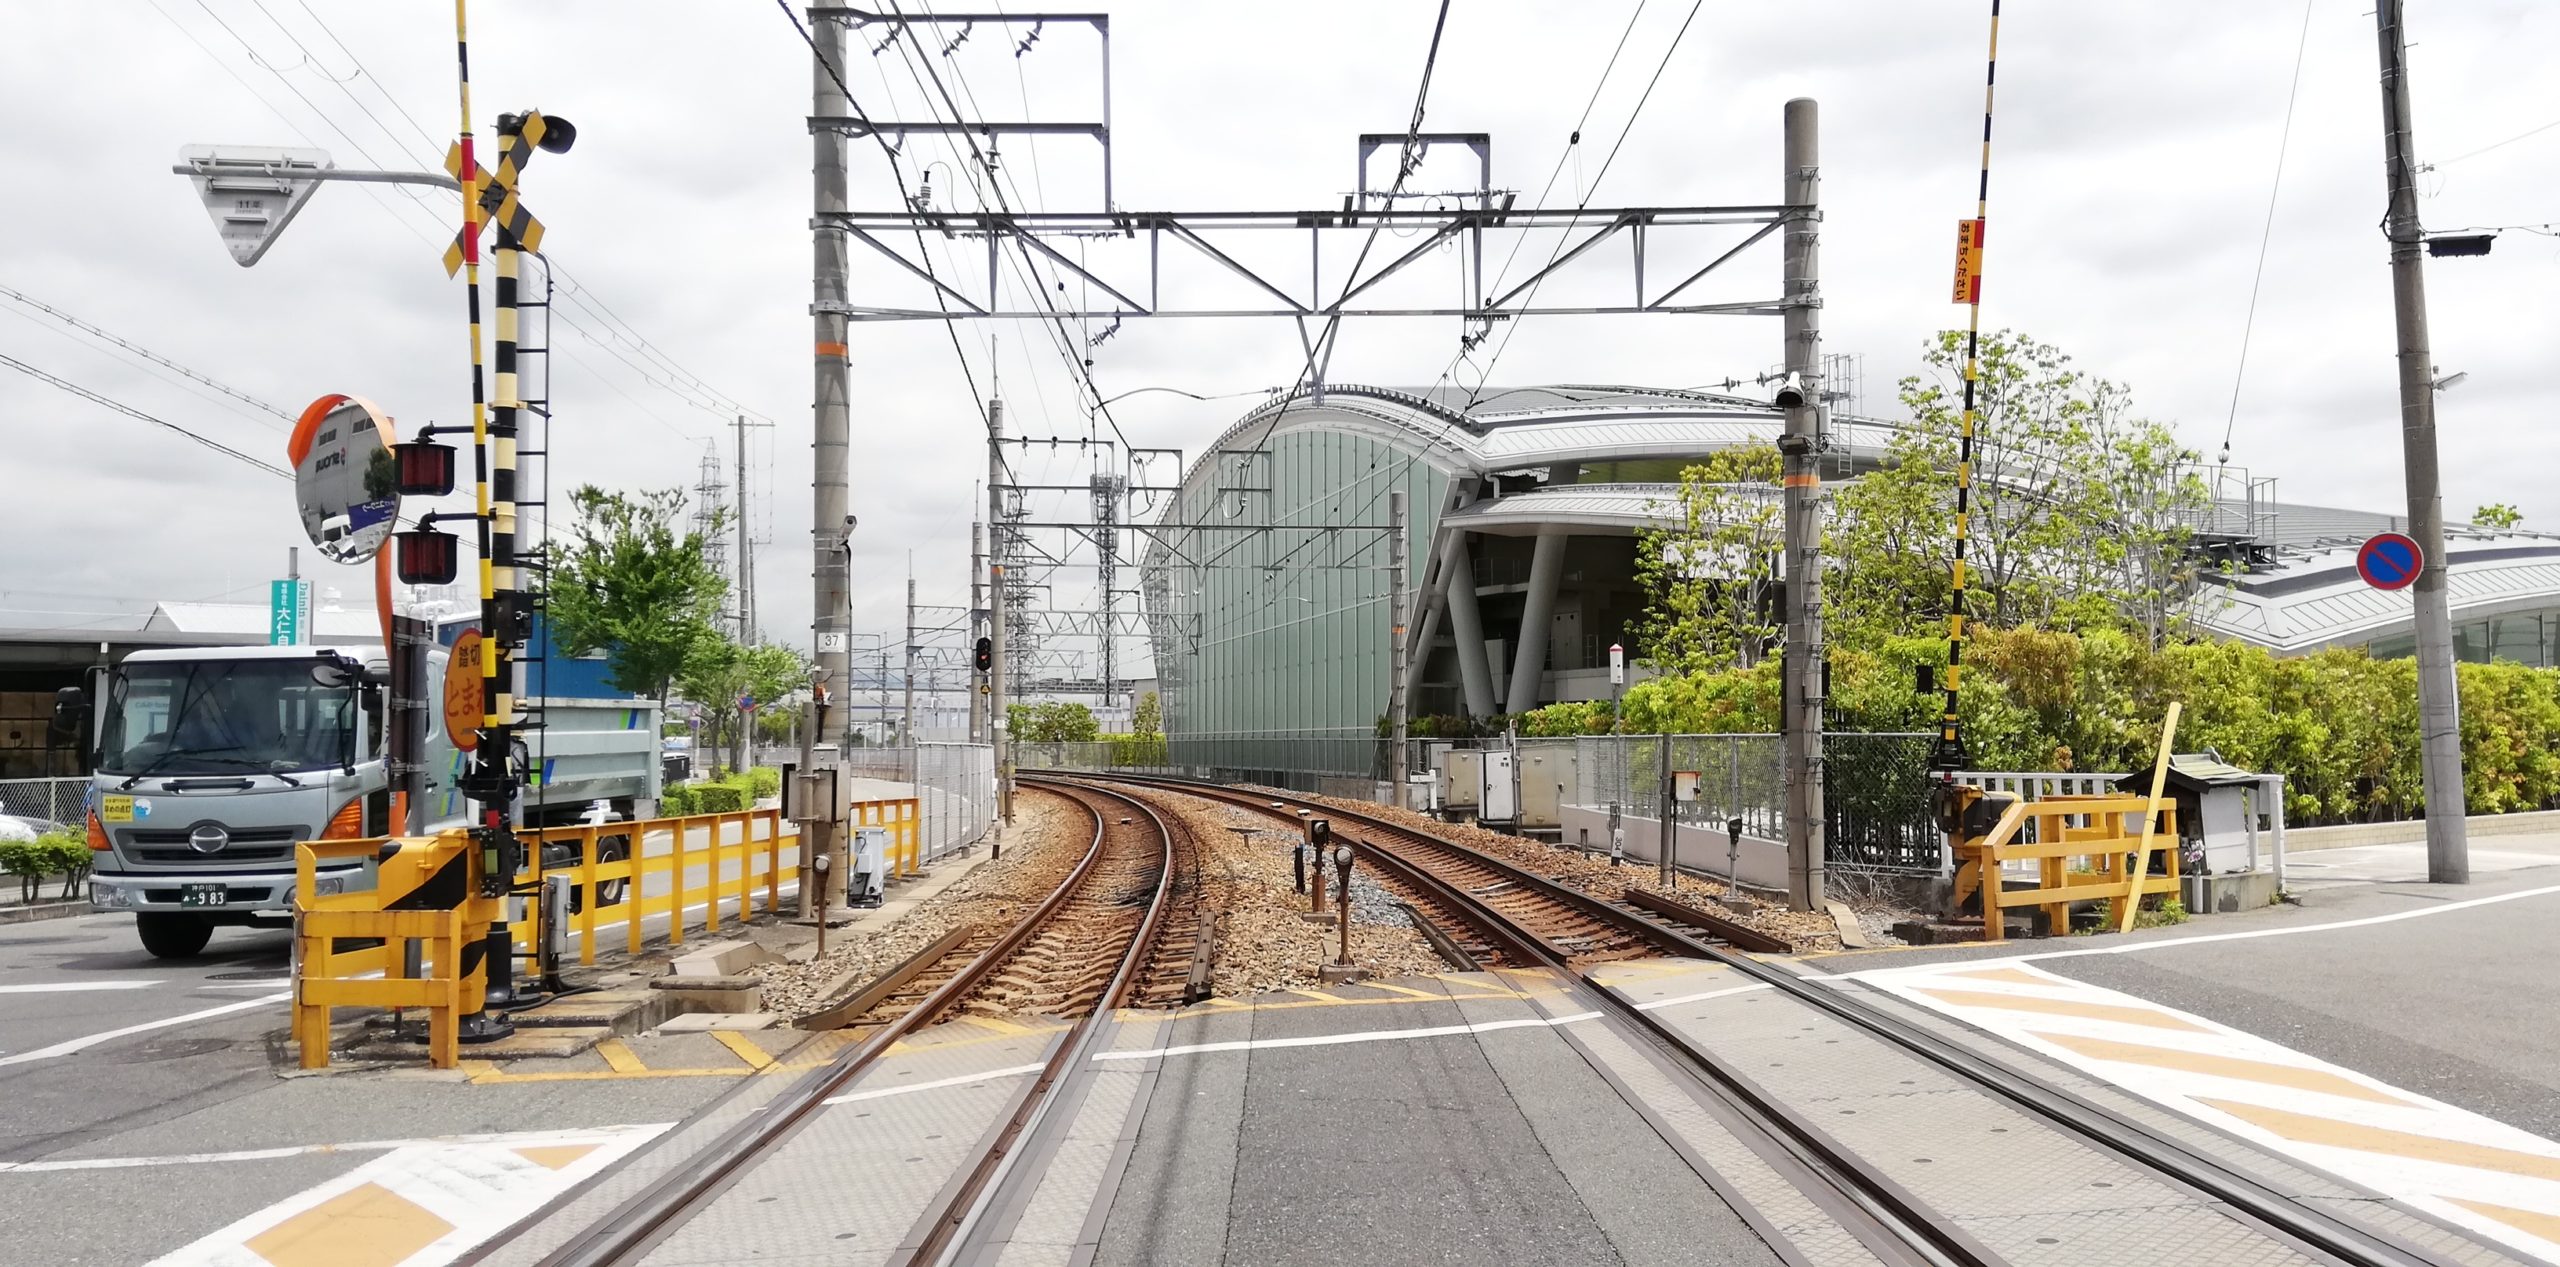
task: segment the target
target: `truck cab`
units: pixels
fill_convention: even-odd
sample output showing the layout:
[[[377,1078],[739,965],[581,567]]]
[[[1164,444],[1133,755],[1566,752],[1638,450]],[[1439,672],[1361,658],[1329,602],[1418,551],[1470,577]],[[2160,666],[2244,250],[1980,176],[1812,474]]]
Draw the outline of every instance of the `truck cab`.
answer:
[[[86,829],[93,856],[91,899],[95,910],[134,912],[145,948],[158,957],[183,957],[200,952],[218,925],[290,924],[298,841],[386,834],[392,830],[385,691],[365,668],[365,649],[302,646],[142,650],[94,681],[95,770],[88,796]],[[323,881],[342,883],[362,864],[347,864]],[[438,780],[448,763],[431,759],[428,778]]]

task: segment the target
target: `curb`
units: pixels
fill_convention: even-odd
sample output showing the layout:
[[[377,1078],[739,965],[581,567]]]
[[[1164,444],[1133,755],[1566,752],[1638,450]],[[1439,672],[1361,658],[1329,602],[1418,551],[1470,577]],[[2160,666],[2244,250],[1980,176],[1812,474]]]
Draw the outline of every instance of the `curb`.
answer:
[[[0,925],[6,925],[72,917],[91,913],[91,905],[85,898],[20,905],[0,906]]]

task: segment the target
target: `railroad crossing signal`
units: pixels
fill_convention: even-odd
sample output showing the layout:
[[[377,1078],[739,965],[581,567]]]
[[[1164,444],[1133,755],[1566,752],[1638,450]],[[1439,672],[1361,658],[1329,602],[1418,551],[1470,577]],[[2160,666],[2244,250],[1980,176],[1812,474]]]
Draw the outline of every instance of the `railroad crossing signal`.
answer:
[[[481,216],[459,231],[444,255],[444,265],[449,277],[457,273],[476,244],[472,240],[482,223],[498,222],[514,234],[522,250],[538,253],[545,226],[520,203],[515,190],[521,171],[535,149],[566,150],[576,131],[564,122],[555,123],[536,111],[526,112],[517,131],[504,134],[500,158],[494,169],[466,171],[459,142],[448,148],[444,168],[464,185],[467,194],[476,187]]]

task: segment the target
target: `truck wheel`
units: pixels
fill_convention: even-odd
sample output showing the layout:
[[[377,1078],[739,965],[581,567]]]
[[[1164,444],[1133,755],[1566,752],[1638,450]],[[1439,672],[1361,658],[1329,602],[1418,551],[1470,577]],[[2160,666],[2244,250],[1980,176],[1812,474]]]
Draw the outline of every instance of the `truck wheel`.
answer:
[[[625,899],[629,886],[629,879],[600,880],[595,886],[599,908],[621,905]],[[600,838],[597,844],[597,861],[601,863],[621,860],[629,856],[629,842],[627,837]],[[572,890],[569,909],[574,913],[583,909],[584,894]]]
[[[200,915],[184,914],[139,914],[137,918],[137,929],[144,948],[155,958],[174,959],[191,958],[201,953],[209,942],[213,929],[211,924]]]

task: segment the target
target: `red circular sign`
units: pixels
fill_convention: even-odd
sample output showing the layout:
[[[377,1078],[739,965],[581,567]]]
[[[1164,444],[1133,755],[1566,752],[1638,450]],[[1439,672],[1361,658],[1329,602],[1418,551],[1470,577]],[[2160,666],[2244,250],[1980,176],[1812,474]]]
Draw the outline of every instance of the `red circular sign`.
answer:
[[[2396,591],[2408,587],[2418,578],[2424,566],[2423,551],[2415,539],[2403,533],[2386,532],[2369,539],[2359,549],[2356,562],[2358,573],[2367,584],[2384,591]]]

